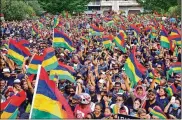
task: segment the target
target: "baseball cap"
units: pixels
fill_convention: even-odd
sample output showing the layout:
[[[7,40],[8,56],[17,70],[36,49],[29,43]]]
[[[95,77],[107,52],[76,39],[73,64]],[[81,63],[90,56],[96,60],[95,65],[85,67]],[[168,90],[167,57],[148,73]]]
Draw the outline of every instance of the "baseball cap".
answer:
[[[103,83],[101,84],[105,83],[105,80],[104,79],[100,79],[99,82],[99,83]]]
[[[150,89],[149,88],[148,93],[152,93],[156,94],[156,91],[154,89]]]
[[[19,83],[22,82],[18,79],[15,79],[14,82],[15,83]]]
[[[10,72],[9,68],[4,68],[2,73],[10,73]]]
[[[81,99],[79,95],[75,94],[72,98],[72,99],[79,100]]]

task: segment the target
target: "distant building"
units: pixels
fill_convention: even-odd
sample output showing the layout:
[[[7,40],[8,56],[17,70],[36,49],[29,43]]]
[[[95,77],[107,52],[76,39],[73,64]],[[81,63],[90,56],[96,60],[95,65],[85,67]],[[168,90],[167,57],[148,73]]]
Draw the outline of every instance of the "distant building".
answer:
[[[91,2],[87,5],[88,9],[87,11],[84,11],[88,14],[92,14],[92,11],[97,11],[98,14],[102,14],[105,11],[112,10],[116,12],[120,12],[121,11],[125,12],[125,15],[142,12],[143,10],[143,9],[136,0],[95,0]]]

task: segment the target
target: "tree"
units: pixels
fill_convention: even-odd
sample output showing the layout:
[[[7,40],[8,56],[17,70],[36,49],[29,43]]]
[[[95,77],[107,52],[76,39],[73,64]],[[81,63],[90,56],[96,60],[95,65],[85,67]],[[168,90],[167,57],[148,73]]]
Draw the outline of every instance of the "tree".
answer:
[[[144,7],[144,10],[155,11],[160,12],[165,11],[166,13],[171,6],[176,6],[177,5],[179,0],[137,0],[141,5],[142,6]]]
[[[27,4],[33,8],[36,14],[36,15],[40,16],[44,11],[41,7],[37,0],[33,0],[29,1],[26,1]]]
[[[31,17],[31,15],[35,13],[35,12],[31,6],[27,5],[24,1],[12,0],[2,0],[2,4],[3,2],[1,9],[1,11],[4,15],[6,20],[21,20]]]
[[[45,0],[38,0],[38,1],[42,7],[43,8],[48,12],[55,14],[57,13],[61,13],[63,11],[67,11],[71,13],[74,12],[82,12],[86,9],[86,5],[92,0],[55,0],[53,1],[49,0],[51,1]]]

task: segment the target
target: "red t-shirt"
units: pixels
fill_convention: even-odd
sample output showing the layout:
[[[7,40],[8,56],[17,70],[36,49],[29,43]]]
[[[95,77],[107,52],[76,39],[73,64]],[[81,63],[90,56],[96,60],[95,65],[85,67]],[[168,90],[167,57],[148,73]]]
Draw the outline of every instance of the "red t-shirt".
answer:
[[[90,106],[91,105],[87,105],[84,109],[83,107],[82,109],[80,105],[76,105],[74,112],[75,113],[75,117],[80,119],[81,118],[85,118],[87,114],[92,112]]]

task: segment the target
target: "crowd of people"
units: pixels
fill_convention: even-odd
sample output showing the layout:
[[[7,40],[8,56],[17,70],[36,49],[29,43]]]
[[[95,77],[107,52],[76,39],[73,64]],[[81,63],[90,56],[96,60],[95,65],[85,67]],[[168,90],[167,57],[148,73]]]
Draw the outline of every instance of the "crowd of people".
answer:
[[[128,17],[121,15],[117,15],[125,21],[123,22],[111,25],[104,24],[104,18],[107,16],[112,17],[116,14],[107,13],[107,15],[103,16],[94,15],[90,17],[87,15],[60,18],[61,24],[57,29],[63,32],[69,36],[73,43],[74,51],[70,51],[67,49],[59,48],[55,48],[55,54],[58,60],[68,65],[73,67],[76,72],[74,75],[75,81],[74,83],[67,80],[59,79],[59,76],[55,81],[61,94],[63,94],[70,106],[74,114],[75,118],[82,119],[118,119],[119,115],[124,115],[144,119],[156,119],[160,118],[173,119],[181,119],[181,73],[174,73],[166,77],[171,64],[177,62],[181,62],[181,46],[176,46],[176,50],[175,52],[160,46],[160,26],[156,26],[152,21],[156,16],[152,18],[151,15],[143,15],[148,17],[142,17],[139,15],[132,15]],[[53,15],[46,14],[37,20],[11,21],[6,21],[1,24],[1,33],[0,76],[1,104],[7,101],[11,96],[19,94],[21,96],[27,97],[18,109],[18,118],[25,119],[29,117],[34,91],[36,80],[36,74],[32,80],[29,80],[29,76],[26,72],[32,57],[25,58],[23,65],[19,66],[11,59],[6,56],[8,52],[8,41],[12,39],[17,41],[26,40],[30,42],[28,48],[32,55],[36,53],[41,55],[45,48],[52,46],[53,35]],[[104,29],[103,35],[107,35],[117,36],[121,30],[121,26],[125,26],[126,30],[130,24],[139,24],[140,33],[138,35],[126,33],[125,44],[126,53],[120,50],[115,44],[109,49],[105,48],[102,42],[98,40],[102,35],[92,35],[89,30],[91,24],[95,24],[97,26],[102,26]],[[131,86],[131,79],[126,73],[124,65],[126,60],[130,55],[133,47],[136,47],[136,58],[147,70],[147,74],[154,70],[160,79],[158,82],[148,74],[142,77],[135,86]],[[164,25],[169,35],[173,27],[180,29],[181,22],[178,18],[172,23],[169,16],[164,19],[160,16],[156,23]],[[151,39],[151,34],[146,32],[145,29],[149,25],[155,27],[156,36]],[[36,34],[32,34],[32,26],[35,25],[40,33]],[[172,88],[173,95],[169,95],[167,88]],[[39,28],[38,22],[43,23],[43,28]],[[88,40],[82,40],[83,37]],[[3,111],[1,108],[1,114]]]

